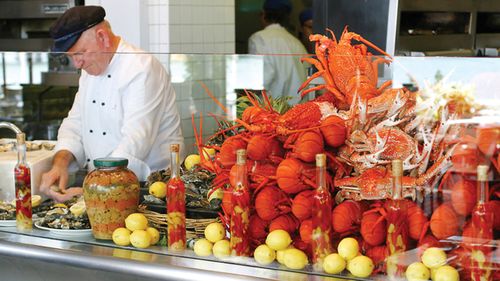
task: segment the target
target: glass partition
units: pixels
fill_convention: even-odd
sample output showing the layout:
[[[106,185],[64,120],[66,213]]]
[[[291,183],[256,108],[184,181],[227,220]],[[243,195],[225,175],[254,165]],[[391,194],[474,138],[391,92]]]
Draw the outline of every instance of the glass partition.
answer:
[[[286,229],[296,247],[308,255],[309,264],[297,270],[274,261],[266,266],[253,258],[198,256],[190,249],[183,252],[170,252],[163,246],[153,246],[139,251],[275,269],[283,272],[294,271],[317,275],[364,279],[356,269],[366,270],[367,264],[332,274],[312,265],[312,217],[319,215],[311,210],[316,184],[314,155],[327,153],[328,185],[334,204],[327,220],[334,233],[329,237],[335,252],[343,238],[355,238],[360,255],[369,257],[376,271],[370,278],[383,279],[394,270],[404,272],[411,263],[423,261],[420,254],[430,247],[439,248],[453,268],[464,277],[477,267],[468,264],[473,250],[483,250],[489,269],[498,270],[500,261],[493,251],[499,237],[496,210],[493,224],[481,225],[489,234],[479,249],[471,229],[477,208],[477,166],[484,165],[488,170],[486,182],[491,186],[487,196],[489,215],[498,206],[500,131],[500,62],[494,58],[387,57],[363,56],[324,58],[309,57],[302,62],[299,56],[216,55],[172,54],[154,53],[170,74],[188,154],[198,155],[202,148],[215,151],[211,156],[207,155],[191,169],[183,166],[182,172],[198,194],[190,194],[203,208],[188,207],[190,218],[191,248],[197,238],[202,238],[204,227],[220,217],[227,231],[233,209],[224,205],[231,196],[230,172],[235,160],[221,153],[230,138],[237,139],[249,154],[249,175],[253,210],[249,219],[252,227],[251,248],[265,243],[268,233],[278,229]],[[0,105],[3,121],[13,122],[27,132],[30,140],[54,140],[58,126],[71,107],[78,85],[79,72],[71,65],[71,59],[46,53],[4,53],[2,70],[3,84]],[[119,257],[120,249],[133,249],[133,246],[119,246],[110,241],[95,240],[90,234],[78,236],[35,228],[29,235],[114,247]],[[142,210],[151,221],[165,215],[165,200],[143,197]],[[279,59],[293,60],[303,65],[303,80],[285,68],[271,69],[272,62]],[[402,160],[401,198],[394,195],[393,160]],[[142,189],[143,195],[148,195],[151,184],[168,179],[168,175],[155,170]],[[286,81],[289,90],[269,91],[269,101],[264,93],[272,79]],[[406,202],[404,215],[390,217],[391,202]],[[148,54],[116,53],[116,57],[143,56],[145,60]],[[403,234],[392,231],[403,217]],[[66,64],[63,69],[50,66],[53,59]],[[250,106],[261,107],[252,115],[243,115]],[[167,222],[155,221],[155,225],[164,233]],[[263,138],[251,152],[252,139]],[[0,231],[16,232],[15,227],[0,227]],[[195,137],[202,124],[203,131],[198,143]],[[218,194],[212,203],[211,193]],[[200,181],[201,173],[209,176]],[[191,223],[202,225],[197,230]],[[212,181],[217,176],[217,185]]]

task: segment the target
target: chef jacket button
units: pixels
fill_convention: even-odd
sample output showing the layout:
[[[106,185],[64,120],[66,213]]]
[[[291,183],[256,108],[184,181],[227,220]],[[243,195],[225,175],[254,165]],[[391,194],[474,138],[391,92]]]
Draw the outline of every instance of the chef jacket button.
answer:
[[[109,78],[111,78],[111,75],[109,74],[106,76]]]
[[[96,100],[93,100],[92,103],[96,103]]]
[[[106,104],[103,102],[100,104],[103,106]]]
[[[106,132],[101,133],[104,135],[106,135]]]
[[[90,159],[88,157],[86,161],[89,162],[90,162]]]
[[[90,133],[93,133],[93,130],[89,130]]]

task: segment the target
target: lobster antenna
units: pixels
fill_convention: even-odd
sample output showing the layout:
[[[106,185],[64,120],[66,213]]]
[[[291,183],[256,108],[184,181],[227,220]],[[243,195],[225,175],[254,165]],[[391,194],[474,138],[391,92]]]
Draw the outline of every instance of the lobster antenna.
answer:
[[[212,99],[226,114],[230,115],[230,113],[228,109],[218,100],[208,88],[204,82],[200,81],[197,82],[202,86],[205,91]]]
[[[268,95],[267,94],[266,90],[265,89],[263,90],[262,91],[263,98],[267,106],[267,109],[270,111],[274,112],[274,110],[271,103]]]
[[[258,103],[255,98],[253,93],[250,92],[245,89],[244,90],[244,91],[252,105],[256,107],[259,107]]]
[[[334,33],[331,29],[327,28],[326,27],[326,31],[330,33],[332,37],[332,38],[336,43],[337,41],[336,37]]]

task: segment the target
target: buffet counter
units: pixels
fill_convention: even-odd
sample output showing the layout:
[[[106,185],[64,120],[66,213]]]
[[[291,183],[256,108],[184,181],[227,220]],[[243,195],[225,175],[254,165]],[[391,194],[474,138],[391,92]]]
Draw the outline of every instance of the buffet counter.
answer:
[[[95,240],[91,235],[71,238],[59,237],[46,231],[34,229],[31,233],[18,233],[14,227],[1,227],[0,232],[0,270],[2,274],[2,280],[23,280],[27,281],[36,280],[68,280],[68,276],[73,280],[116,280],[125,281],[146,278],[151,281],[162,280],[267,280],[271,279],[304,280],[308,278],[305,274],[254,267],[250,265],[227,263],[198,259],[190,252],[179,255],[170,254],[160,247],[152,247],[143,251],[117,246],[109,242]]]

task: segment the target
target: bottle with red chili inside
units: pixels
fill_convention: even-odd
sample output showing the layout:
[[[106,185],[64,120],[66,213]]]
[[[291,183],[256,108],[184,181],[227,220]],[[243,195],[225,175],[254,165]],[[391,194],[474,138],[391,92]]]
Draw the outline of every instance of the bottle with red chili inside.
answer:
[[[17,136],[17,145],[18,161],[14,169],[15,177],[16,208],[16,225],[18,230],[23,231],[32,229],[31,182],[31,172],[26,160],[26,151],[25,134],[20,132]]]
[[[168,236],[168,249],[176,251],[183,250],[186,248],[186,224],[185,191],[185,186],[180,176],[180,166],[179,151],[180,147],[179,144],[172,144],[170,148],[171,154],[171,176],[167,184],[166,196],[167,208]]]
[[[233,186],[232,198],[231,198],[233,209],[231,213],[230,226],[230,243],[232,255],[241,256],[250,256],[250,239],[249,228],[250,206],[250,193],[248,183],[246,160],[246,149],[239,149],[237,152],[236,171],[235,186]]]
[[[493,280],[491,260],[491,256],[492,246],[487,246],[493,239],[493,213],[491,209],[487,208],[488,199],[488,166],[484,165],[479,165],[477,168],[477,203],[473,210],[471,219],[472,223],[472,235],[474,239],[473,241],[471,257],[471,280],[476,281],[482,280],[486,281]]]
[[[312,250],[314,267],[321,269],[324,258],[332,252],[332,231],[331,224],[332,202],[331,194],[326,181],[326,154],[316,154],[316,181],[317,185],[313,199],[312,220]]]
[[[390,278],[399,278],[403,277],[405,269],[404,262],[401,261],[403,252],[407,250],[409,239],[409,229],[407,217],[407,204],[403,197],[402,183],[403,171],[402,160],[392,160],[392,190],[391,192],[392,198],[388,200],[386,207],[387,231],[386,245],[389,252],[389,257],[386,264],[387,266],[387,273]]]

